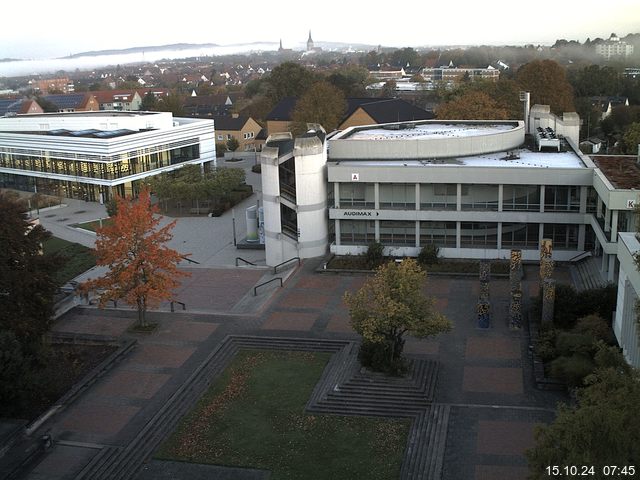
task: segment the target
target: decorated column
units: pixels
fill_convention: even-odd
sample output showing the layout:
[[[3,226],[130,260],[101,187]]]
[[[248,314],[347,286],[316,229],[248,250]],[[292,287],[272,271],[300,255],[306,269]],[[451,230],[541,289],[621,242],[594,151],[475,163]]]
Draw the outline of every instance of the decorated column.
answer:
[[[512,329],[517,330],[522,327],[522,291],[519,289],[511,292],[511,299],[509,313],[509,327]]]
[[[480,289],[478,301],[476,309],[477,311],[477,326],[480,328],[489,328],[490,324],[490,310],[489,289],[490,267],[490,263],[487,261],[481,261],[479,265],[479,271]]]
[[[543,281],[542,298],[542,323],[552,323],[554,314],[555,294],[555,280],[548,278]]]

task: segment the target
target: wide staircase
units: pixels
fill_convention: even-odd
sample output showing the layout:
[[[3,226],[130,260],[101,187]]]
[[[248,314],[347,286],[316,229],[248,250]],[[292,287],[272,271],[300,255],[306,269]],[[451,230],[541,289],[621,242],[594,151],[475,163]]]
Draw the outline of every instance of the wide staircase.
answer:
[[[589,256],[578,261],[570,265],[570,273],[574,284],[577,290],[580,291],[598,288],[606,285],[607,282],[600,272],[600,269],[602,258]]]

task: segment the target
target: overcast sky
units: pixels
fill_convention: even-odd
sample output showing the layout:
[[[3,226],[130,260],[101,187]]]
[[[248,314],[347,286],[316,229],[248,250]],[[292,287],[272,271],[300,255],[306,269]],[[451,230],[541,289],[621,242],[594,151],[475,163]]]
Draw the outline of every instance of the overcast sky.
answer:
[[[326,0],[318,2],[245,0],[235,3],[206,0],[190,0],[186,2],[114,0],[106,1],[66,0],[62,2],[35,0],[25,3],[14,0],[1,0],[0,58],[51,58],[85,51],[178,43],[214,43],[222,45],[253,42],[278,42],[281,38],[285,48],[297,47],[306,40],[310,29],[315,42],[330,41],[400,47],[431,45],[526,44],[551,44],[559,38],[583,41],[588,37],[608,37],[613,31],[621,36],[631,33],[640,33],[640,0],[542,0],[530,2],[515,0],[448,0],[442,1],[386,0],[365,2]]]

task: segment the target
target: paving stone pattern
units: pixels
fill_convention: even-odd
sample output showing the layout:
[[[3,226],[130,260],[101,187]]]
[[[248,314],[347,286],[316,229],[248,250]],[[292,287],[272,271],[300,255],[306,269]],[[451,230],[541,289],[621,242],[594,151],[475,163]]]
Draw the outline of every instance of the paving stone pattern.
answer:
[[[526,328],[515,333],[508,328],[508,279],[491,279],[491,324],[489,330],[476,329],[475,309],[477,278],[430,276],[424,293],[434,297],[436,307],[454,322],[454,331],[428,340],[407,337],[405,352],[413,361],[412,373],[405,383],[360,371],[354,361],[359,336],[352,331],[342,295],[363,285],[366,275],[315,274],[319,261],[307,261],[289,273],[284,288],[274,288],[254,298],[253,287],[266,274],[263,270],[199,269],[193,284],[180,292],[190,306],[186,312],[151,311],[149,318],[160,323],[157,330],[147,336],[126,331],[135,321],[135,312],[125,309],[76,308],[56,321],[54,331],[69,333],[91,333],[137,339],[138,345],[129,355],[63,411],[50,418],[37,433],[50,431],[57,444],[26,476],[27,480],[108,479],[160,479],[164,464],[175,478],[240,479],[267,478],[268,472],[195,466],[168,465],[151,459],[153,453],[241,347],[319,349],[335,353],[310,402],[317,408],[332,408],[345,414],[407,416],[413,420],[401,477],[450,480],[471,479],[526,478],[527,468],[523,451],[531,445],[534,425],[552,421],[557,400],[567,400],[563,394],[535,389]],[[523,283],[524,310],[538,290],[537,277],[526,268]]]

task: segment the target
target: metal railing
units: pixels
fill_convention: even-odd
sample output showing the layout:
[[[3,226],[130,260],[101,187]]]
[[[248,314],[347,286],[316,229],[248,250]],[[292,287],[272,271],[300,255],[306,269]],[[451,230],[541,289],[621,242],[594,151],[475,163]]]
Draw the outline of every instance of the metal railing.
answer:
[[[186,256],[181,256],[182,259],[187,261],[191,263],[198,264],[200,264],[200,262],[196,261],[191,259]]]
[[[241,257],[236,257],[235,260],[235,264],[236,268],[238,265],[239,267],[238,262],[239,261],[245,262],[244,263],[249,265],[256,266],[256,264],[244,259]]]
[[[273,274],[276,274],[278,268],[292,261],[297,260],[299,265],[301,264],[301,260],[300,257],[293,257],[273,267]]]
[[[271,283],[275,281],[279,281],[280,283],[279,287],[283,287],[283,280],[281,277],[277,277],[272,279],[255,286],[254,289],[254,296],[257,296],[257,290],[258,288],[266,285]]]
[[[170,302],[170,311],[173,312],[175,311],[174,304],[178,304],[183,307],[182,308],[183,311],[186,310],[186,304],[182,302],[174,300]]]
[[[568,262],[576,262],[585,258],[592,256],[592,252],[590,251],[584,251],[575,256],[568,260]]]

